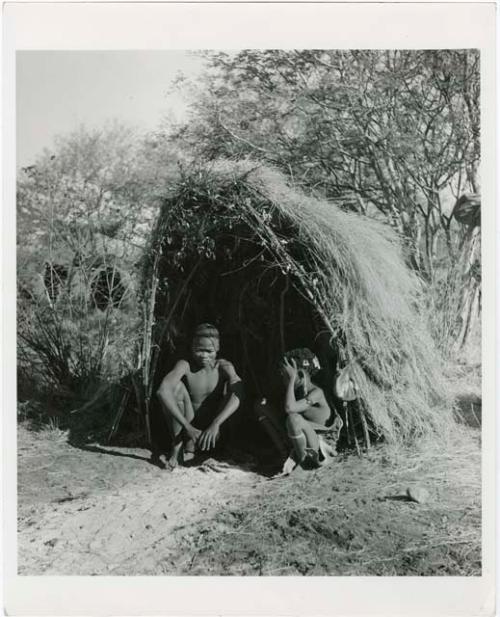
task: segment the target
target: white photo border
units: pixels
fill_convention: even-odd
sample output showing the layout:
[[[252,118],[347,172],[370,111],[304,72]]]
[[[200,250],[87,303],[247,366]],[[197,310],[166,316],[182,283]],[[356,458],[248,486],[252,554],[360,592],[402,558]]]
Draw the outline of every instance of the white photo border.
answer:
[[[54,615],[268,615],[489,615],[494,613],[495,587],[495,360],[496,356],[495,273],[496,198],[495,187],[495,2],[459,2],[337,3],[287,2],[85,3],[11,3],[4,4],[3,69],[3,291],[3,546],[4,606],[7,614]],[[483,394],[482,448],[483,568],[481,577],[311,577],[138,577],[17,576],[16,533],[16,334],[15,311],[16,285],[15,254],[15,148],[15,50],[238,49],[242,48],[415,49],[478,48],[481,53],[482,140]]]

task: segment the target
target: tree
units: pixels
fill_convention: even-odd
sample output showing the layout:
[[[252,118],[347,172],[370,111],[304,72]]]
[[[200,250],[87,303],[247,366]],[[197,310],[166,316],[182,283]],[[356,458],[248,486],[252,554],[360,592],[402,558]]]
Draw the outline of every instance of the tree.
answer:
[[[19,171],[17,188],[18,282],[18,324],[20,369],[26,368],[23,379],[36,379],[51,391],[87,392],[88,386],[126,368],[141,332],[135,273],[141,266],[142,249],[147,242],[157,206],[157,199],[164,194],[165,184],[175,169],[177,158],[173,147],[166,151],[155,147],[151,137],[145,139],[126,127],[114,124],[100,130],[89,131],[83,128],[58,140],[54,151],[43,153],[35,164]]]
[[[155,164],[151,165],[144,152],[148,149],[146,143],[130,129],[116,123],[104,129],[91,131],[84,128],[58,139],[54,151],[45,151],[32,166],[21,169],[18,176],[17,193],[18,237],[23,244],[40,244],[43,237],[63,234],[70,243],[70,235],[75,228],[92,228],[110,236],[133,237],[139,220],[147,216],[147,206],[154,194],[155,188],[151,181],[155,176]]]
[[[478,189],[479,139],[479,55],[474,51],[333,51],[321,50],[269,51],[243,51],[234,55],[219,53],[208,55],[210,69],[198,90],[190,121],[176,131],[177,143],[205,158],[250,156],[270,162],[286,171],[296,183],[335,199],[346,208],[365,214],[385,218],[405,239],[410,263],[428,280],[433,280],[435,269],[443,258],[454,259],[460,230],[452,225],[451,207],[459,193]]]

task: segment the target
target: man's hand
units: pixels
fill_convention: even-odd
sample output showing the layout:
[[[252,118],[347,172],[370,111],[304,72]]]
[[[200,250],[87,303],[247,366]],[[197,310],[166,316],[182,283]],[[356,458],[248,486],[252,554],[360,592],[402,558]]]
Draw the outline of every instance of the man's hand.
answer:
[[[195,442],[196,442],[202,433],[201,430],[198,429],[194,427],[190,424],[188,424],[185,428],[185,430],[189,437]]]
[[[198,440],[198,445],[200,449],[204,451],[209,450],[214,447],[219,436],[219,424],[212,424],[205,430],[201,434]]]

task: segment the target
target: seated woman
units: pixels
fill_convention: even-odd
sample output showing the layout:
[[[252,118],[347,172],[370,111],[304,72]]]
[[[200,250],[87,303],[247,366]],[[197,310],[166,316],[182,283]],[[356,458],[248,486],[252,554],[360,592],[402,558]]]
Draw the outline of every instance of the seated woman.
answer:
[[[286,461],[283,468],[283,474],[288,474],[297,467],[313,468],[321,466],[327,463],[330,457],[335,455],[335,451],[323,441],[316,431],[326,431],[326,424],[331,416],[331,411],[323,391],[313,380],[314,375],[319,371],[320,366],[317,358],[308,348],[291,350],[285,354],[280,370],[284,380],[285,390],[283,402],[284,419],[286,433],[292,445],[293,451]],[[272,409],[264,401],[256,408],[259,420],[267,420],[264,424],[277,447],[283,453],[283,440],[280,435],[281,431],[276,429],[280,423]],[[273,426],[273,433],[268,430]]]

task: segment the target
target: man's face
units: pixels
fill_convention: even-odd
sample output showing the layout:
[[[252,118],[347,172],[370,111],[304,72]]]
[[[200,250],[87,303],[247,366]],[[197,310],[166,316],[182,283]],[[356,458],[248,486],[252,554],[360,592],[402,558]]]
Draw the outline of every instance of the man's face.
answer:
[[[209,367],[214,366],[217,354],[217,350],[213,339],[206,337],[197,338],[193,340],[192,351],[193,358],[196,364],[202,367]]]

